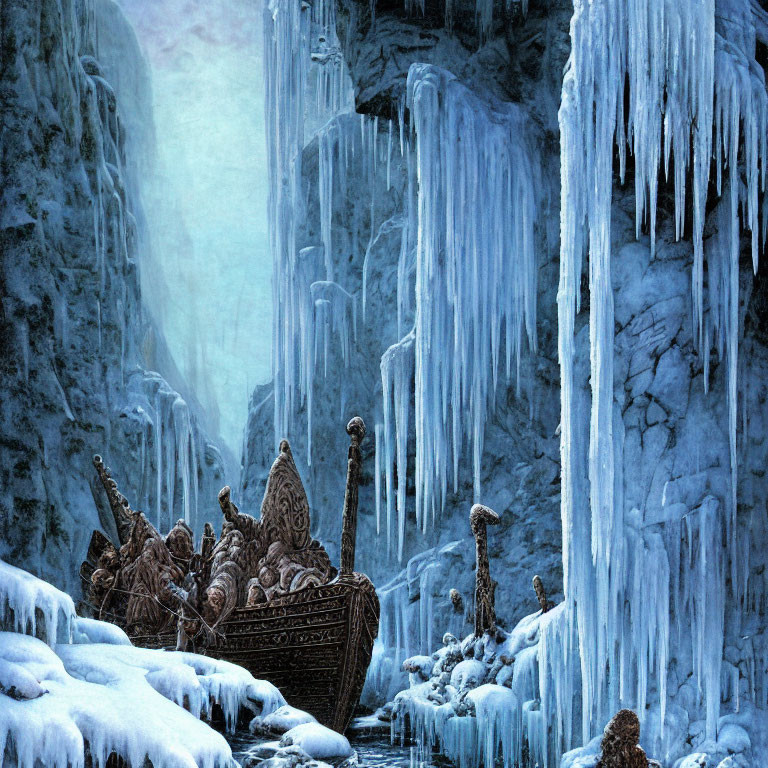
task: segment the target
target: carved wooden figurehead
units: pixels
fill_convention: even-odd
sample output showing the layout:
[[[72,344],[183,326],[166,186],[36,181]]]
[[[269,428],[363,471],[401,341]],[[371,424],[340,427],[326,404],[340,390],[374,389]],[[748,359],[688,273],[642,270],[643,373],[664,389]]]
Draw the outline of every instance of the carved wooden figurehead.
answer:
[[[261,509],[261,520],[268,542],[282,541],[290,549],[297,550],[306,548],[310,542],[310,514],[307,496],[293,458],[288,440],[282,440],[279,447],[279,453],[270,470]]]
[[[362,418],[354,417],[349,422],[346,429],[350,437],[350,443],[348,454],[347,476],[343,511],[341,545],[341,565],[340,572],[342,576],[350,576],[354,571],[358,500],[359,478],[362,462],[360,446],[365,437],[366,429]]]
[[[487,546],[487,525],[495,525],[500,522],[500,518],[494,511],[487,507],[476,503],[472,508],[470,514],[470,525],[476,544],[476,578],[475,601],[475,635],[479,637],[486,632],[493,632],[495,628],[494,590],[490,576]]]
[[[129,539],[135,515],[127,499],[119,490],[116,482],[111,476],[109,468],[105,466],[102,457],[96,453],[93,457],[93,464],[106,493],[108,501],[117,529],[120,545],[125,544]]]

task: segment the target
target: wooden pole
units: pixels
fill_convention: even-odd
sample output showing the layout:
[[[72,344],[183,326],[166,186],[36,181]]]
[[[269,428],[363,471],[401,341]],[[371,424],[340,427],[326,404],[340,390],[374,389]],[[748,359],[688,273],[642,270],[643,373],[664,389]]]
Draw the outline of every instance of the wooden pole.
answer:
[[[359,476],[362,462],[360,447],[366,433],[365,425],[361,417],[353,417],[345,428],[350,436],[346,486],[343,511],[341,546],[341,576],[351,575],[354,571],[356,539]]]
[[[476,578],[475,601],[475,634],[478,638],[486,632],[493,632],[495,628],[495,612],[493,588],[490,575],[487,545],[487,524],[493,525],[498,524],[500,520],[497,514],[489,508],[476,503],[472,508],[470,514],[470,526],[476,542]]]

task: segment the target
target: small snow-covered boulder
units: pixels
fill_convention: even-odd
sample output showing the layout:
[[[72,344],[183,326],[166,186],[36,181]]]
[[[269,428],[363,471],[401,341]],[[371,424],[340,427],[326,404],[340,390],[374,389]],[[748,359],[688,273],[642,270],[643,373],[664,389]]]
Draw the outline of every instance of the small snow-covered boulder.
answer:
[[[435,662],[431,656],[421,655],[415,655],[404,660],[402,667],[404,671],[408,672],[411,676],[411,684],[422,682],[429,679]]]
[[[257,716],[252,719],[249,726],[251,731],[255,733],[282,734],[299,725],[317,722],[315,718],[310,714],[286,704],[278,708],[274,711],[263,716]]]
[[[123,630],[119,627],[110,623],[88,618],[79,617],[75,620],[73,630],[73,643],[79,644],[96,643],[115,645],[131,645],[131,641]]]
[[[67,676],[60,658],[56,654],[46,643],[32,636],[7,632],[0,632],[0,659],[18,664],[37,681],[53,680],[64,681]]]
[[[594,768],[599,760],[601,735],[591,740],[587,745],[570,751],[564,754],[561,759],[560,768]]]
[[[427,682],[416,684],[409,688],[399,692],[395,697],[393,704],[393,712],[397,711],[398,707],[402,705],[407,700],[422,700],[427,701],[434,690],[432,683],[428,681]]]
[[[300,747],[313,758],[320,760],[331,758],[342,758],[351,756],[353,752],[348,740],[342,735],[316,722],[298,725],[285,733],[280,740],[281,747],[296,745]]]
[[[480,661],[473,659],[466,659],[455,666],[451,674],[450,684],[461,693],[476,688],[484,682],[487,672],[487,666]]]
[[[729,755],[719,763],[718,762],[717,768],[750,768],[750,764],[746,758],[742,755]]]
[[[462,659],[462,655],[461,648],[457,639],[451,633],[446,633],[443,638],[444,646],[431,655],[434,663],[432,670],[432,676],[439,676],[444,673],[450,674],[455,667]]]
[[[276,753],[281,749],[278,741],[270,741],[255,744],[254,746],[250,747],[244,757],[243,764],[243,768],[247,766],[255,766],[270,758],[274,757]]]
[[[474,704],[479,718],[485,716],[492,718],[500,715],[505,711],[513,711],[518,707],[517,697],[509,688],[488,682],[468,692],[467,696]]]
[[[255,750],[243,761],[243,768],[285,768],[299,768],[303,766],[314,768],[318,768],[318,763],[314,761],[312,757],[299,747],[294,745],[286,747],[276,747],[268,757],[262,757],[263,751]]]
[[[250,756],[245,759],[243,763],[243,768],[333,768],[330,764],[320,761],[316,761],[310,756],[298,747],[292,746],[279,749],[270,757],[265,759],[260,759],[255,756]]]
[[[751,740],[745,729],[736,723],[726,723],[720,727],[717,740],[717,747],[724,752],[736,754],[747,751],[751,748]]]
[[[684,758],[677,766],[677,768],[706,768],[710,763],[708,754],[704,752],[696,752],[698,753],[693,753]]]
[[[48,691],[40,685],[39,681],[22,666],[12,661],[8,661],[0,658],[0,693],[16,699],[32,699],[37,698]]]

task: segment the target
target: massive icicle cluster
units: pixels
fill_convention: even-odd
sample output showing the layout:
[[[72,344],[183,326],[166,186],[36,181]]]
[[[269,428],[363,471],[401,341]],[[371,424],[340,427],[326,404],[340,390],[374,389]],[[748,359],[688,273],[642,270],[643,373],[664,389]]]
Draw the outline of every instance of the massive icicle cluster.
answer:
[[[765,611],[765,574],[750,569],[748,530],[736,514],[740,225],[750,231],[753,266],[766,222],[759,220],[767,138],[765,82],[755,58],[755,36],[768,40],[764,13],[750,2],[662,2],[577,4],[572,24],[573,52],[564,83],[562,111],[562,206],[559,352],[562,373],[563,543],[566,603],[536,623],[537,633],[514,666],[531,684],[503,716],[522,719],[509,732],[517,734],[500,752],[504,760],[524,743],[538,764],[556,765],[562,752],[578,742],[589,743],[620,706],[633,707],[642,719],[642,743],[648,753],[669,763],[695,748],[717,762],[732,753],[722,766],[761,755],[768,690],[766,639],[759,622]],[[626,505],[623,450],[625,425],[614,395],[614,314],[611,275],[611,212],[615,145],[623,178],[629,148],[633,157],[638,235],[644,223],[654,247],[660,169],[665,168],[674,190],[676,235],[684,236],[686,184],[692,184],[693,238],[692,302],[693,332],[708,380],[710,347],[715,347],[726,371],[731,479],[727,493],[720,495],[718,470],[699,472],[697,457],[690,457],[691,475],[670,476],[664,494],[640,510]],[[440,292],[417,287],[417,327],[381,359],[386,418],[376,445],[384,448],[390,473],[385,484],[389,504],[394,495],[394,465],[405,478],[402,460],[408,417],[407,399],[397,393],[418,377],[419,356],[410,368],[406,352],[418,344],[418,315]],[[443,130],[431,145],[424,143],[417,105],[410,102],[419,148],[430,161],[419,158],[419,259],[452,214],[431,190],[438,189],[444,156],[462,152],[461,162],[472,169],[474,141],[458,147]],[[479,724],[451,724],[417,690],[403,701],[425,744],[440,743],[442,749],[466,766],[478,761]],[[405,635],[407,588],[398,579],[384,589],[382,639],[374,656],[370,687],[386,693]],[[575,357],[575,332],[584,249],[589,253],[591,370],[587,373]],[[453,391],[455,363],[428,391],[442,407],[434,410],[450,425],[450,403],[462,402]],[[706,205],[710,184],[722,198],[707,220],[713,235],[705,239]],[[425,338],[442,338],[441,354],[456,349],[439,324]],[[428,461],[445,461],[443,443],[432,443]],[[589,379],[592,387],[590,429],[580,415],[590,412],[584,386]],[[425,101],[437,113],[450,99]],[[416,505],[422,525],[433,508]],[[390,627],[388,600],[398,607]],[[405,427],[395,439],[396,413]],[[450,249],[441,241],[435,250],[442,256]],[[481,729],[493,743],[496,731]],[[417,431],[420,393],[416,383]]]
[[[519,369],[524,337],[533,352],[536,348],[536,264],[534,250],[535,192],[533,182],[535,166],[526,114],[514,104],[488,104],[446,71],[430,65],[413,64],[408,74],[408,105],[416,138],[418,193],[415,220],[409,222],[408,231],[416,234],[415,329],[385,353],[381,363],[384,398],[385,461],[388,519],[393,505],[393,472],[396,461],[399,477],[397,502],[398,526],[398,557],[402,557],[405,505],[405,488],[410,390],[413,381],[415,404],[416,462],[416,521],[423,531],[441,509],[451,480],[454,490],[458,482],[460,456],[467,445],[471,446],[475,493],[479,498],[484,426],[502,366],[508,378]]]
[[[408,679],[402,668],[403,662],[409,657],[431,653],[441,632],[449,631],[458,637],[464,636],[471,625],[470,608],[471,588],[461,566],[471,548],[466,542],[453,541],[438,549],[431,549],[414,556],[397,576],[376,590],[380,601],[380,623],[362,699],[363,705],[375,705],[392,699],[398,691],[407,686]],[[448,619],[445,609],[448,604],[447,584],[468,596],[466,610],[457,611],[451,606]]]
[[[398,121],[379,131],[379,120],[359,117],[359,133],[351,116],[338,114],[352,105],[333,98],[325,107],[328,121],[317,133],[319,189],[320,243],[298,250],[296,221],[305,213],[305,192],[299,183],[306,128],[318,119],[307,115],[310,63],[336,60],[319,51],[334,47],[333,13],[323,6],[308,20],[292,4],[275,1],[265,16],[267,103],[271,187],[270,216],[274,265],[274,374],[275,440],[291,434],[295,413],[306,407],[308,464],[312,463],[313,382],[320,357],[327,365],[331,337],[346,365],[358,298],[365,323],[370,253],[380,237],[398,228],[402,233],[398,270],[398,330],[403,336],[382,357],[383,416],[377,439],[385,454],[378,461],[386,502],[388,542],[397,534],[397,555],[402,558],[406,516],[405,496],[411,392],[415,394],[417,525],[424,531],[441,509],[450,484],[458,483],[460,457],[470,448],[476,496],[479,491],[485,420],[493,403],[498,377],[518,374],[523,348],[536,349],[536,269],[534,251],[536,196],[533,183],[536,162],[526,113],[516,105],[491,103],[475,95],[446,71],[416,64],[409,73],[407,107],[411,112],[415,151],[405,128],[406,104],[400,105]],[[359,247],[342,233],[334,235],[334,212],[349,196],[347,174],[352,157],[362,161],[367,210],[353,213],[353,221],[366,215],[371,225],[363,268],[361,297],[349,293],[341,252]],[[386,173],[388,190],[397,128],[400,153],[412,171],[402,213],[385,221],[375,221],[375,186],[377,175]],[[411,314],[411,290],[415,293],[415,326],[409,334],[403,326]],[[322,29],[323,45],[316,47],[317,29]],[[416,271],[415,292],[408,277]],[[395,463],[400,480],[395,494]]]
[[[0,560],[0,628],[9,625],[17,632],[45,638],[49,645],[54,645],[60,638],[68,642],[72,634],[72,626],[75,615],[75,606],[70,596],[22,570]],[[38,612],[42,618],[42,626],[38,626]]]
[[[752,233],[752,259],[756,268],[759,239],[759,189],[765,182],[767,100],[763,72],[754,59],[756,23],[748,0],[652,0],[631,4],[606,0],[576,6],[571,25],[572,49],[560,110],[562,173],[559,333],[562,392],[562,490],[563,550],[567,607],[562,626],[544,639],[563,656],[544,654],[552,665],[544,707],[558,714],[554,751],[572,744],[573,695],[580,675],[581,739],[586,743],[621,705],[636,708],[659,754],[676,752],[670,740],[688,727],[687,717],[669,709],[670,659],[676,658],[674,677],[680,684],[691,674],[692,688],[685,696],[685,711],[704,714],[706,738],[717,738],[725,622],[738,626],[750,567],[736,516],[736,389],[738,336],[739,219]],[[676,235],[682,236],[687,178],[691,176],[694,256],[692,278],[694,336],[707,357],[714,335],[726,359],[732,484],[730,499],[705,498],[693,509],[664,510],[659,529],[644,527],[641,513],[624,509],[621,474],[623,429],[614,399],[613,355],[614,311],[611,278],[611,211],[615,145],[623,178],[628,147],[633,154],[637,231],[646,223],[654,249],[659,173],[662,166],[674,185]],[[584,250],[589,254],[591,369],[592,402],[589,437],[583,433],[577,413],[584,408],[575,384],[574,333]],[[721,200],[716,218],[717,236],[704,248],[704,224],[712,159]],[[765,680],[750,685],[753,703],[762,703]],[[709,304],[704,304],[704,259],[708,266]],[[568,650],[577,638],[581,664]]]
[[[354,299],[340,286],[332,287],[335,280],[332,257],[331,226],[334,169],[350,149],[346,144],[339,156],[338,133],[332,125],[322,129],[319,142],[321,176],[320,189],[324,273],[315,267],[316,248],[297,251],[297,222],[304,212],[304,198],[301,186],[302,151],[306,137],[335,115],[351,108],[351,86],[336,38],[334,3],[319,2],[310,7],[288,0],[274,0],[265,7],[264,19],[266,108],[270,190],[268,202],[271,245],[274,263],[273,296],[273,369],[276,442],[291,434],[292,416],[304,402],[308,410],[308,429],[311,436],[312,386],[318,343],[325,354],[331,330],[339,335],[345,356],[349,349],[350,330],[354,325]]]
[[[101,622],[76,618],[70,597],[26,573],[0,562],[2,601],[10,603],[18,627],[20,619],[41,610],[46,619],[49,646],[32,636],[16,632],[0,632],[0,757],[21,768],[37,765],[78,768],[85,766],[88,753],[94,766],[105,766],[110,755],[115,752],[133,766],[142,765],[147,758],[156,768],[229,768],[232,764],[231,750],[223,737],[198,718],[210,715],[214,703],[221,707],[228,730],[235,728],[241,707],[266,716],[286,703],[273,685],[255,679],[239,666],[192,654],[135,648],[118,628]],[[55,643],[55,612],[64,612],[67,626],[71,628],[74,642]]]

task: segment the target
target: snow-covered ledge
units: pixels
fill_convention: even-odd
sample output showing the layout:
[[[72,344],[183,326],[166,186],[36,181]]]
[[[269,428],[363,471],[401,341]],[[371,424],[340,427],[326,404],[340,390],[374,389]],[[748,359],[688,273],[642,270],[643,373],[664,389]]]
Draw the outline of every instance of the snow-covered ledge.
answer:
[[[88,749],[94,766],[103,767],[112,752],[122,756],[130,766],[143,766],[148,759],[155,768],[214,768],[234,766],[231,750],[224,737],[199,718],[208,717],[214,704],[221,706],[228,730],[234,730],[242,707],[263,717],[286,703],[273,684],[256,679],[241,667],[194,654],[135,648],[121,630],[110,624],[76,617],[71,597],[29,574],[0,561],[0,628],[14,631],[0,631],[0,764],[28,768],[43,764],[49,768],[83,768]],[[43,615],[42,627],[34,617]],[[48,643],[34,636],[37,631]]]

